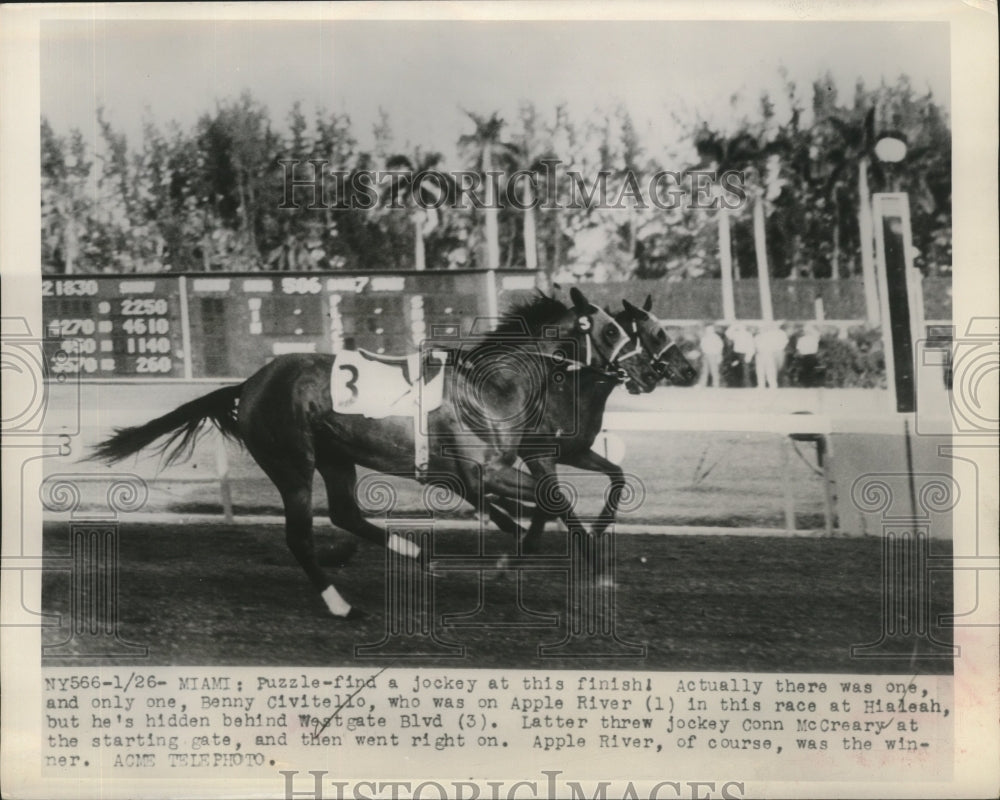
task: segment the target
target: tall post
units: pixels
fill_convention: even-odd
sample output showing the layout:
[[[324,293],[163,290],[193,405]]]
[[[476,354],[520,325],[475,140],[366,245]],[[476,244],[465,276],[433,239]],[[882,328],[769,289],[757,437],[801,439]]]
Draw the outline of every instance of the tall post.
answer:
[[[758,270],[759,287],[762,319],[769,321],[774,320],[768,261],[767,258],[764,207],[764,200],[762,195],[758,194],[754,201],[753,216],[755,251]]]
[[[535,209],[532,204],[524,212],[525,216],[524,220],[523,233],[525,253],[525,268],[532,271],[537,271],[537,237],[536,230]],[[529,202],[533,203],[534,199],[532,196]]]
[[[491,147],[488,143],[483,150],[483,165],[486,183],[485,219],[487,254],[487,265],[489,269],[499,268],[500,258],[498,223],[498,200],[494,188],[494,184],[492,180],[492,158]]]
[[[859,189],[859,224],[862,273],[865,296],[866,318],[870,324],[877,324],[880,318],[879,298],[873,251],[874,234],[872,217],[871,198],[868,181],[868,157],[862,157],[859,163],[858,181]]]
[[[233,524],[233,508],[229,461],[225,438],[221,433],[216,433],[216,469],[220,485],[220,498],[223,509],[224,519],[227,524]]]
[[[185,380],[190,380],[193,376],[189,308],[188,290],[186,277],[182,275],[178,280],[180,314],[183,360],[183,376]]]
[[[719,231],[719,250],[720,256],[723,318],[727,320],[736,320],[733,279],[731,244],[729,221],[729,210],[721,206],[717,211]]]
[[[498,286],[498,278],[496,269],[489,269],[486,273],[486,311],[490,329],[495,328],[499,315]]]
[[[916,409],[916,381],[914,355],[917,344],[925,335],[921,324],[922,310],[914,308],[914,301],[920,296],[912,288],[912,284],[919,281],[919,274],[913,266],[912,243],[908,198],[905,193],[881,193],[874,196],[875,232],[878,272],[882,289],[880,293],[883,338],[885,342],[887,380],[894,403],[893,411],[900,413],[913,413]]]
[[[426,256],[424,236],[424,230],[425,216],[423,211],[419,210],[413,214],[413,221],[415,236],[415,271],[424,271],[426,267]]]

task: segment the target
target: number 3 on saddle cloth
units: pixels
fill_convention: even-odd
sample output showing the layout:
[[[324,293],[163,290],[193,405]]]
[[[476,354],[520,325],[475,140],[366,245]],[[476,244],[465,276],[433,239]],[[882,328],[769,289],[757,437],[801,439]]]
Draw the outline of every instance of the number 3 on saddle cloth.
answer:
[[[448,360],[448,352],[434,350],[402,356],[385,356],[362,350],[352,351],[344,350],[336,354],[330,381],[333,411],[338,414],[361,415],[371,419],[383,419],[389,417],[411,417],[414,423],[415,457],[418,477],[426,472],[429,458],[427,415],[441,405],[443,399],[444,367]]]

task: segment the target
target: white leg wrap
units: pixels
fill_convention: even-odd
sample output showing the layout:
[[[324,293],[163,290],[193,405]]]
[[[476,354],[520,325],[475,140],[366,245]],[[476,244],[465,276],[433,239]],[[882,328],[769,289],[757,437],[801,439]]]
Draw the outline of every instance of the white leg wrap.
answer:
[[[345,617],[351,611],[351,606],[346,602],[332,584],[327,589],[322,592],[322,596],[331,614],[341,617]]]
[[[420,548],[414,542],[402,538],[395,534],[391,534],[386,545],[389,549],[401,555],[416,559],[420,554]]]

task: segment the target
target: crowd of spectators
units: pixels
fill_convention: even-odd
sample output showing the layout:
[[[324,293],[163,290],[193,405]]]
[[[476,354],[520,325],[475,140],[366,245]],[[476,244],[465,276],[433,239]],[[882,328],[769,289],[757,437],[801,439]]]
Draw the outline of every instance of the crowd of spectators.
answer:
[[[807,387],[823,386],[824,370],[820,362],[821,335],[818,325],[808,322],[800,329],[794,329],[787,323],[765,322],[755,327],[739,322],[724,326],[709,322],[701,330],[696,347],[687,353],[690,358],[700,361],[698,386],[725,386],[771,388],[791,384]]]

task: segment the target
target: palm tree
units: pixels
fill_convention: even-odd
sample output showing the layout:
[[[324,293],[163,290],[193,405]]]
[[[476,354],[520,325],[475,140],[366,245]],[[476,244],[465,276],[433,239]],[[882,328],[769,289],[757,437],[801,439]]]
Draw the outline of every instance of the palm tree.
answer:
[[[524,176],[521,182],[522,191],[520,201],[523,207],[522,230],[526,270],[538,271],[538,244],[537,229],[536,190],[540,176],[547,175],[546,162],[550,164],[556,159],[551,152],[539,155],[534,152],[529,138],[526,134],[512,152],[513,159],[511,164],[512,170]]]
[[[766,219],[771,203],[781,191],[782,155],[787,155],[787,128],[779,129],[772,141],[767,135],[768,122],[773,115],[770,99],[765,95],[761,100],[763,112],[763,123],[752,126],[745,121],[742,129],[730,137],[715,133],[704,126],[695,139],[695,145],[701,160],[717,173],[717,177],[728,171],[741,171],[749,180],[743,185],[752,201],[752,225],[762,320],[774,319],[766,236]],[[720,247],[728,250],[730,238],[728,228],[728,211],[720,201],[718,217],[720,229]],[[731,291],[732,269],[727,282],[725,264],[722,275],[724,292]],[[797,112],[793,112],[790,127],[797,131]],[[729,253],[724,251],[722,258],[730,257]]]
[[[523,190],[521,200],[524,207],[522,225],[522,234],[525,257],[525,268],[537,272],[538,264],[537,221],[535,204],[537,199],[536,190],[538,179],[545,171],[545,160],[554,158],[550,153],[539,157],[538,153],[542,148],[538,140],[538,115],[533,103],[523,104],[520,110],[522,133],[514,152],[514,169],[526,177],[522,184]]]
[[[875,110],[873,106],[859,119],[858,109],[845,120],[832,115],[823,120],[832,126],[837,135],[828,157],[835,165],[827,180],[828,194],[833,195],[844,170],[856,164],[859,206],[858,218],[860,239],[861,261],[867,319],[872,322],[879,319],[879,309],[874,261],[874,231],[872,215],[871,196],[868,179],[870,170],[878,182],[884,180],[880,163],[875,156]]]
[[[564,190],[568,173],[580,166],[578,162],[578,135],[576,127],[571,120],[565,103],[556,104],[553,123],[544,129],[554,157],[561,167],[562,175],[548,175],[553,179],[551,184],[546,185],[546,197],[553,197],[556,201],[555,206],[543,219],[547,218],[552,251],[549,265],[550,277],[559,273],[563,265],[564,245],[564,230],[566,223],[566,208],[559,200]]]
[[[474,132],[460,137],[459,146],[471,154],[473,161],[485,178],[486,190],[484,207],[485,217],[485,231],[487,247],[487,266],[491,269],[499,268],[500,254],[498,218],[499,203],[496,194],[497,185],[491,180],[490,172],[493,172],[495,162],[501,157],[512,153],[515,148],[511,144],[501,141],[500,136],[505,123],[495,111],[488,118],[468,111],[464,111],[475,124]]]
[[[450,180],[446,174],[436,170],[443,157],[438,152],[422,153],[418,147],[412,157],[402,154],[391,156],[386,163],[387,171],[401,171],[400,179],[391,182],[388,191],[393,206],[400,202],[409,209],[415,233],[414,240],[414,268],[418,271],[426,270],[426,236],[437,226],[439,213],[435,207],[442,199],[442,193],[449,193],[451,189]],[[434,180],[422,178],[428,173],[434,173]]]
[[[45,118],[41,124],[41,188],[43,243],[55,267],[61,264],[64,274],[75,274],[85,265],[80,263],[81,240],[88,228],[88,197],[87,184],[91,177],[93,163],[88,157],[87,147],[79,130],[73,129],[68,142],[56,136]]]
[[[532,160],[526,142],[518,148],[518,159],[516,171],[523,175],[521,203],[523,207],[522,235],[525,255],[525,266],[527,270],[537,271],[537,241],[535,181],[543,168],[539,160]]]
[[[618,172],[618,179],[627,180],[632,176],[637,177],[641,175],[643,171],[640,161],[643,154],[641,143],[633,120],[627,110],[622,106],[617,111],[621,128],[621,168]],[[638,232],[640,221],[639,208],[632,207],[629,214],[627,247],[629,259],[635,259],[637,254]]]
[[[214,212],[230,232],[222,238],[235,244],[235,253],[224,252],[220,256],[229,268],[257,268],[261,262],[260,236],[268,206],[260,197],[265,190],[267,171],[276,161],[280,152],[280,140],[271,129],[268,111],[247,92],[237,101],[219,105],[213,114],[204,114],[198,122],[198,144],[204,155],[202,178],[209,196],[213,198]]]
[[[711,130],[704,123],[693,139],[701,163],[699,169],[707,168],[719,175],[732,170],[745,170],[750,167],[758,177],[754,185],[750,187],[754,201],[754,223],[755,251],[757,256],[762,315],[766,318],[772,318],[769,278],[766,256],[766,244],[764,240],[763,210],[764,192],[762,187],[764,171],[760,166],[762,156],[769,152],[757,137],[745,130],[741,131],[730,137]],[[717,213],[723,297],[723,316],[727,319],[735,319],[735,305],[733,285],[733,272],[730,227],[730,211],[720,199]]]

